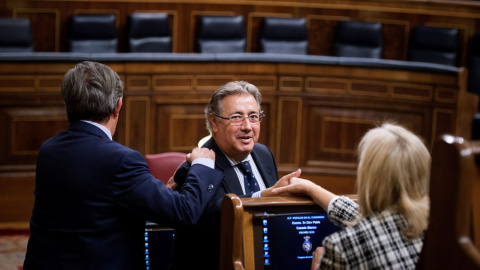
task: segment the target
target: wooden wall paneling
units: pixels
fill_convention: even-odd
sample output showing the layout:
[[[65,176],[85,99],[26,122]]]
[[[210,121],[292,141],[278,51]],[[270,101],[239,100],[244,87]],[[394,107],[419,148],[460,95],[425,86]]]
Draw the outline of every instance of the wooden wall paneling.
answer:
[[[177,46],[177,42],[179,30],[178,17],[178,12],[175,10],[133,10],[133,11],[127,14],[124,15],[128,16],[132,13],[167,13],[168,15],[170,34],[172,38],[172,50],[173,54],[178,52]],[[125,38],[127,38],[126,33],[125,34]]]
[[[355,118],[354,113],[349,117],[335,117],[324,115],[318,125],[321,125],[321,132],[318,138],[319,140],[318,145],[320,153],[331,153],[335,155],[341,155],[346,154],[352,157],[355,155],[359,141],[358,135],[363,133],[363,134],[374,126],[372,120]]]
[[[351,94],[369,96],[376,96],[387,97],[392,95],[392,90],[391,83],[387,82],[368,80],[355,80],[347,80],[347,83],[349,83],[348,92]]]
[[[126,112],[125,137],[125,144],[126,146],[138,151],[144,155],[149,152],[150,142],[150,101],[149,97],[137,96],[139,97],[126,97],[124,100],[124,104]]]
[[[37,81],[37,77],[28,75],[22,76],[23,75],[15,76],[17,75],[14,75],[10,76],[0,76],[0,92],[8,92],[13,91],[11,92],[26,91],[33,91],[36,89]]]
[[[55,75],[51,76],[46,75],[42,75],[37,77],[37,87],[38,91],[47,92],[53,92],[57,93],[60,98],[61,83],[63,76],[59,76]]]
[[[129,95],[133,94],[142,95],[135,91],[129,91],[129,86],[127,82],[129,76],[124,75],[124,70],[118,68],[118,65],[109,63],[110,68],[115,71],[116,71],[123,83],[124,81],[123,103],[118,120],[115,134],[113,134],[112,139],[117,142],[123,145],[127,145],[127,122],[130,122],[130,116],[126,117],[130,113],[127,109],[127,99]]]
[[[263,76],[261,75],[248,75],[240,74],[238,78],[238,80],[245,81],[250,83],[256,86],[262,94],[264,94],[268,92],[276,91],[277,87],[277,78],[276,76],[268,75]]]
[[[40,117],[36,115],[40,110],[31,110],[28,115],[23,116],[13,116],[11,124],[11,140],[10,151],[13,156],[28,156],[34,159],[43,142],[52,137],[62,130],[66,130],[68,126],[65,116],[56,116],[52,115],[44,117]],[[58,108],[58,112],[63,112],[63,109]]]
[[[37,153],[42,143],[62,130],[66,130],[69,125],[64,107],[30,107],[19,106],[17,107],[3,108],[1,111],[2,119],[5,128],[2,135],[5,136],[1,143],[3,145],[0,149],[2,149],[0,164],[0,171],[11,170],[22,170],[33,171],[35,167]]]
[[[435,87],[434,101],[438,102],[449,103],[455,103],[457,100],[457,90],[453,88],[439,87]]]
[[[18,81],[23,80],[20,78],[24,78],[27,80],[36,79],[38,75],[49,76],[63,76],[69,69],[73,68],[76,63],[68,62],[54,63],[56,62],[0,62],[0,79],[5,79],[5,81],[0,83],[0,86],[2,86],[9,81]],[[33,88],[29,88],[31,91],[36,90]],[[9,89],[6,86],[3,90]]]
[[[363,119],[361,113],[358,109],[351,108],[346,111],[341,105],[335,105],[317,101],[313,103],[311,101],[304,104],[307,110],[305,124],[308,129],[305,135],[305,144],[303,153],[305,157],[305,166],[327,171],[340,170],[344,172],[339,174],[353,174],[356,167],[355,150],[360,139],[358,134],[363,133],[374,126],[375,120]],[[364,111],[363,114],[368,114]],[[370,112],[370,119],[372,117]]]
[[[351,89],[350,84],[347,80],[339,78],[314,77],[313,77],[306,77],[305,80],[305,91],[310,92],[332,94],[345,94]]]
[[[299,166],[300,152],[301,129],[302,117],[302,104],[303,102],[301,98],[291,97],[281,97],[278,102],[277,129],[276,159],[279,166],[288,166],[297,167]]]
[[[409,21],[405,20],[399,20],[372,18],[367,18],[366,21],[369,22],[378,22],[382,23],[383,47],[382,54],[382,58],[386,59],[401,60],[407,60],[409,33],[410,25]]]
[[[304,78],[300,77],[281,76],[279,79],[279,90],[282,91],[302,91],[303,89],[304,84],[303,79]]]
[[[348,21],[352,19],[350,17],[342,16],[320,15],[314,15],[310,14],[306,16],[307,20],[308,30],[308,37],[309,45],[308,54],[317,55],[333,55],[335,35],[337,26],[339,21]]]
[[[236,81],[238,76],[234,75],[198,75],[196,76],[195,77],[195,89],[198,90],[207,90],[212,92],[216,90],[220,86],[232,81]]]
[[[426,139],[430,139],[424,128],[429,122],[428,109],[420,109],[401,103],[394,104],[384,99],[374,98],[368,98],[354,99],[346,98],[341,101],[328,97],[321,99],[317,97],[304,102],[305,114],[304,127],[305,133],[302,146],[305,166],[310,168],[309,171],[323,174],[354,175],[357,161],[356,150],[362,136],[370,129],[384,122],[395,122],[407,127]]]
[[[394,83],[392,88],[392,98],[399,98],[415,100],[431,101],[433,96],[433,86],[423,85],[410,84],[400,83]]]
[[[58,9],[19,8],[13,10],[13,17],[26,18],[30,20],[35,52],[60,52],[60,10]]]
[[[206,97],[197,98],[193,97],[183,100],[168,98],[156,98],[155,103],[156,121],[154,127],[155,131],[154,134],[154,153],[159,153],[173,151],[188,152],[198,145],[198,141],[209,134],[206,128],[205,122],[204,109],[209,99]]]
[[[295,15],[288,13],[281,13],[259,12],[249,12],[247,22],[247,29],[246,33],[247,37],[247,41],[246,52],[260,52],[260,40],[263,23],[263,19],[266,17],[280,17],[291,18]]]
[[[193,148],[197,146],[200,139],[208,135],[205,125],[205,115],[200,113],[196,114],[171,114],[169,120],[170,124],[169,131],[169,149],[176,152],[180,151],[187,152],[191,151]]]
[[[332,176],[334,175],[324,174],[320,175],[317,173],[311,173],[309,169],[304,167],[302,171],[301,177],[310,180],[335,194],[357,194],[356,181],[356,174],[349,175],[349,174],[342,175],[338,175]],[[355,171],[357,167],[352,167],[347,171]]]
[[[201,16],[232,16],[239,15],[234,11],[213,11],[207,10],[209,11],[199,10],[195,10],[191,12],[189,19],[190,23],[189,33],[189,42],[188,40],[189,47],[189,51],[187,52],[197,52],[199,51],[197,41],[197,36],[199,29],[199,21]]]
[[[126,88],[128,88],[128,91],[147,91],[152,89],[152,77],[147,75],[135,75],[130,76],[127,76],[126,79],[125,84],[126,82]]]
[[[190,90],[195,90],[195,75],[154,75],[152,80],[153,82],[153,91],[166,91],[171,90],[175,91]]]
[[[267,145],[272,151],[275,157],[276,157],[275,149],[277,137],[275,136],[277,127],[277,100],[274,96],[270,95],[264,95],[262,100],[261,107],[265,115],[265,119],[261,122],[261,130],[258,142]]]
[[[124,93],[123,101],[124,103],[121,110],[120,111],[119,119],[117,125],[115,134],[112,137],[113,140],[123,145],[126,145],[126,133],[127,127],[126,129],[127,117],[127,112],[125,104],[126,100],[126,96]]]
[[[30,174],[0,174],[0,223],[7,222],[27,222],[30,218],[32,213],[34,202],[34,196],[35,182],[34,175]]]

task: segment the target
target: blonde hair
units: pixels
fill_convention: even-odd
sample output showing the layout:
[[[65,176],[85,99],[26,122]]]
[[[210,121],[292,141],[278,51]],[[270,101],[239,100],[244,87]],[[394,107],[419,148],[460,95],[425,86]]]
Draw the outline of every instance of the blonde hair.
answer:
[[[429,187],[431,156],[422,140],[411,132],[400,126],[392,124],[383,124],[383,125],[368,131],[362,139],[358,147],[359,159],[357,182],[361,215],[365,217],[386,210],[400,212],[407,219],[407,224],[403,229],[404,234],[409,238],[418,238],[428,225],[429,203],[428,193]]]

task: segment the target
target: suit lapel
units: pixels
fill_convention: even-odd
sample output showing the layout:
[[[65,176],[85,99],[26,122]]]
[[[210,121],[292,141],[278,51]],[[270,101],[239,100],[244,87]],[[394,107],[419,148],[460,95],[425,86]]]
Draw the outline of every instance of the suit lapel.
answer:
[[[215,162],[216,168],[224,172],[224,179],[223,183],[227,192],[236,193],[234,194],[240,195],[244,194],[241,186],[239,182],[238,177],[233,167],[228,160],[225,155],[220,149],[212,137],[206,144],[205,142],[205,147],[212,149],[215,153]]]
[[[276,174],[275,168],[271,168],[270,163],[263,163],[262,160],[268,160],[262,158],[260,153],[256,147],[255,146],[251,154],[253,159],[255,162],[265,184],[267,188],[271,187],[272,186],[276,183],[278,179],[275,179]]]

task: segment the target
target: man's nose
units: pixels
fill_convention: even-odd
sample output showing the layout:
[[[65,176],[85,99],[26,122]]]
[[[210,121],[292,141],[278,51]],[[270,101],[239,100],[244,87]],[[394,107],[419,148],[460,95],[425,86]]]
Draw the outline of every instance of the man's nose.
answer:
[[[242,130],[251,130],[252,128],[252,124],[250,122],[249,117],[245,117],[242,122],[241,127]]]

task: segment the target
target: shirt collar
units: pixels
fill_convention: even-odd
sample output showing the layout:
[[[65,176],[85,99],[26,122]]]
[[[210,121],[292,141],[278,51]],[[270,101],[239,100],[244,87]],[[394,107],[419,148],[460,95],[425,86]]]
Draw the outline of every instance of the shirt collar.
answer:
[[[108,136],[110,140],[113,140],[112,137],[110,130],[108,129],[104,126],[98,123],[87,120],[80,120],[82,121],[93,125],[99,128]]]
[[[235,160],[231,158],[227,155],[224,152],[224,154],[232,166],[234,166],[239,163],[244,161],[248,161],[252,160],[251,154],[250,154],[243,160],[238,162]]]

